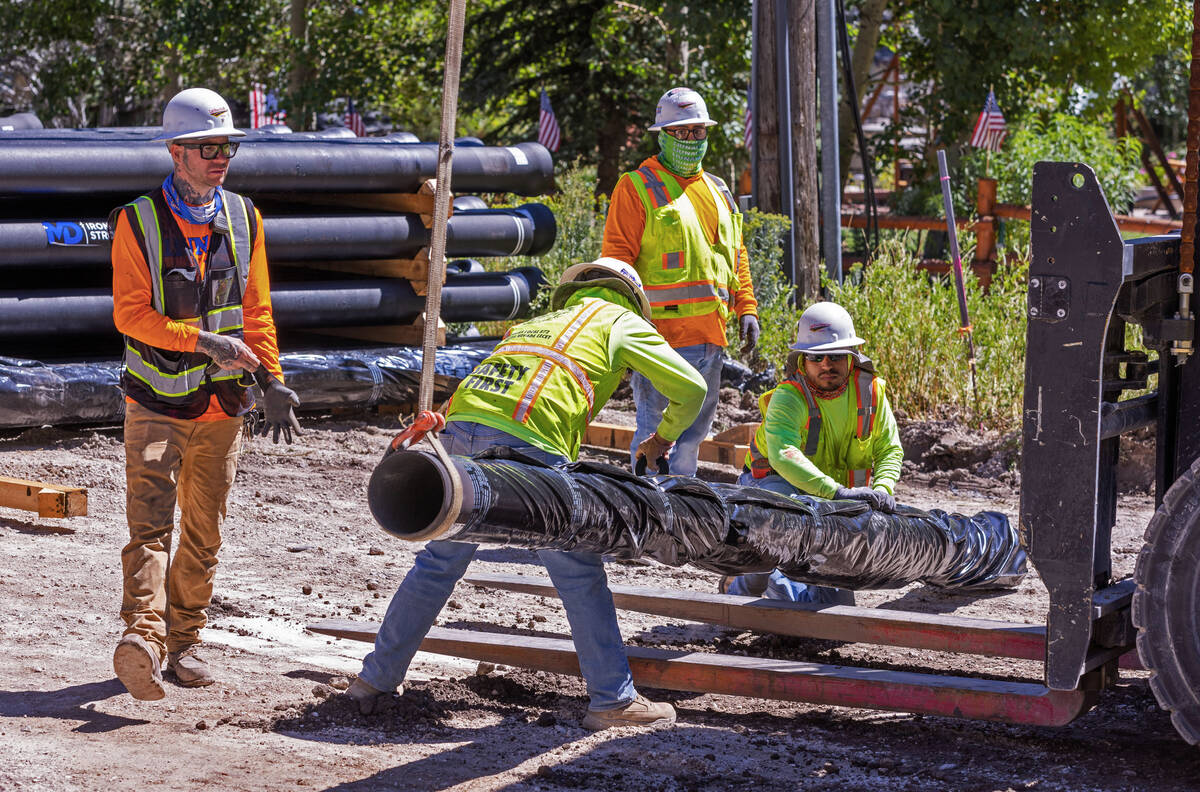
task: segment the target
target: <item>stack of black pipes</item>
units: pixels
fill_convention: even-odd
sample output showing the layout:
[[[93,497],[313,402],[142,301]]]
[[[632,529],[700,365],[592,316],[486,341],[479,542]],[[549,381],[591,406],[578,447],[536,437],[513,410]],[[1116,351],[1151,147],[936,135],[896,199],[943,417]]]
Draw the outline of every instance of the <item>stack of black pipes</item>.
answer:
[[[346,330],[411,324],[425,308],[420,271],[396,277],[396,265],[421,261],[430,241],[430,216],[398,209],[410,205],[396,198],[414,197],[436,173],[437,144],[417,142],[411,133],[359,138],[343,128],[311,133],[247,131],[224,186],[251,198],[263,213],[275,317],[283,351],[363,346],[361,341],[339,340],[333,335]],[[30,361],[116,361],[123,346],[112,322],[109,211],[158,187],[173,165],[165,143],[155,140],[157,127],[95,129],[11,129],[0,134],[0,357],[27,371]],[[553,165],[549,152],[537,142],[504,147],[466,145],[455,148],[451,186],[457,196],[447,235],[447,258],[539,255],[551,249],[557,232],[554,215],[543,203],[529,203],[510,209],[490,209],[473,194],[495,192],[537,197],[553,190]],[[449,323],[513,319],[527,309],[542,279],[539,270],[524,267],[507,273],[478,272],[478,267],[451,268],[443,289],[442,318]],[[0,400],[23,390],[0,370]],[[30,412],[29,425],[55,421]],[[72,410],[64,410],[59,419],[70,423]]]

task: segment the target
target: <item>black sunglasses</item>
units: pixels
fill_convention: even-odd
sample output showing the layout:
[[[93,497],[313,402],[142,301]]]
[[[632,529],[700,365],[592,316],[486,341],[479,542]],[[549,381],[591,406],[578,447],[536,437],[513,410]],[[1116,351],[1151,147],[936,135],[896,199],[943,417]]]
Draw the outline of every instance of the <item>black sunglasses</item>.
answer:
[[[670,127],[666,127],[664,131],[680,140],[692,140],[701,141],[706,139],[708,134],[708,127],[702,127],[692,128],[678,127],[674,128]]]
[[[185,143],[177,144],[189,149],[199,150],[202,160],[214,160],[217,156],[218,152],[222,153],[226,158],[234,158],[239,147],[239,143],[235,142],[227,142],[225,143],[207,143],[199,144]]]
[[[804,357],[806,361],[814,363],[821,363],[827,358],[832,362],[848,353],[842,352],[840,353],[814,354],[804,353]]]

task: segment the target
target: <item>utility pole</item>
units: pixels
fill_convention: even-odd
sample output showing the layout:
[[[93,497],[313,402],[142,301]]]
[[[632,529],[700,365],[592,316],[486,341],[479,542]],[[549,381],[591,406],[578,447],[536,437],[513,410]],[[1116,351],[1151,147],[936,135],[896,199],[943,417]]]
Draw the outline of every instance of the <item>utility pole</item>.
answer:
[[[821,171],[821,229],[822,249],[826,274],[834,281],[840,283],[842,279],[841,236],[840,216],[841,204],[840,151],[838,130],[837,21],[833,0],[816,0],[817,40],[816,51],[818,66],[821,149],[820,165]]]
[[[791,228],[785,239],[783,270],[793,284],[798,302],[808,302],[819,293],[819,240],[816,142],[815,17],[812,3],[801,0],[754,0],[754,42],[753,109],[754,137],[752,159],[755,204],[761,211],[782,214],[791,219]]]

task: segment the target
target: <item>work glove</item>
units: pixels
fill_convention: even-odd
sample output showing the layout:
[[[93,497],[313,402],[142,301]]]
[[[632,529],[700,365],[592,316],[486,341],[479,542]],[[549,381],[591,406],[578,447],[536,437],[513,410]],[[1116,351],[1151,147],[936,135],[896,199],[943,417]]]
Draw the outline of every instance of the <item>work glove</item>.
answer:
[[[287,444],[291,444],[293,430],[298,437],[302,433],[293,409],[301,403],[294,391],[285,386],[261,365],[254,373],[255,378],[263,392],[263,409],[265,417],[258,431],[264,437],[272,430],[272,441],[277,444],[282,433]]]
[[[756,348],[761,332],[758,318],[752,314],[746,314],[741,317],[740,322],[740,336],[744,341],[741,351],[741,355],[747,355]]]
[[[665,472],[670,451],[675,442],[663,439],[655,432],[639,445],[635,454],[636,461],[635,470],[636,475],[643,475],[649,461],[654,461],[661,472]]]
[[[851,488],[839,487],[834,495],[834,500],[860,500],[868,503],[872,509],[889,513],[894,512],[895,506],[895,498],[883,490],[860,487]]]

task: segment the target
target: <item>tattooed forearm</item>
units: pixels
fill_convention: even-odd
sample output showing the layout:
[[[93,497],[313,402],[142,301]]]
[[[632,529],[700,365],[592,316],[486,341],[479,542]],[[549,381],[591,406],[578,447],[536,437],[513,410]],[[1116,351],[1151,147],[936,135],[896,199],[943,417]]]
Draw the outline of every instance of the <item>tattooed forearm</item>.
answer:
[[[239,351],[233,339],[205,331],[201,331],[196,346],[197,350],[207,355],[220,365],[230,363],[238,358]]]
[[[185,203],[194,206],[202,206],[212,200],[216,188],[211,188],[205,192],[202,192],[190,184],[186,179],[182,178],[177,168],[173,176],[173,184],[177,194]]]

